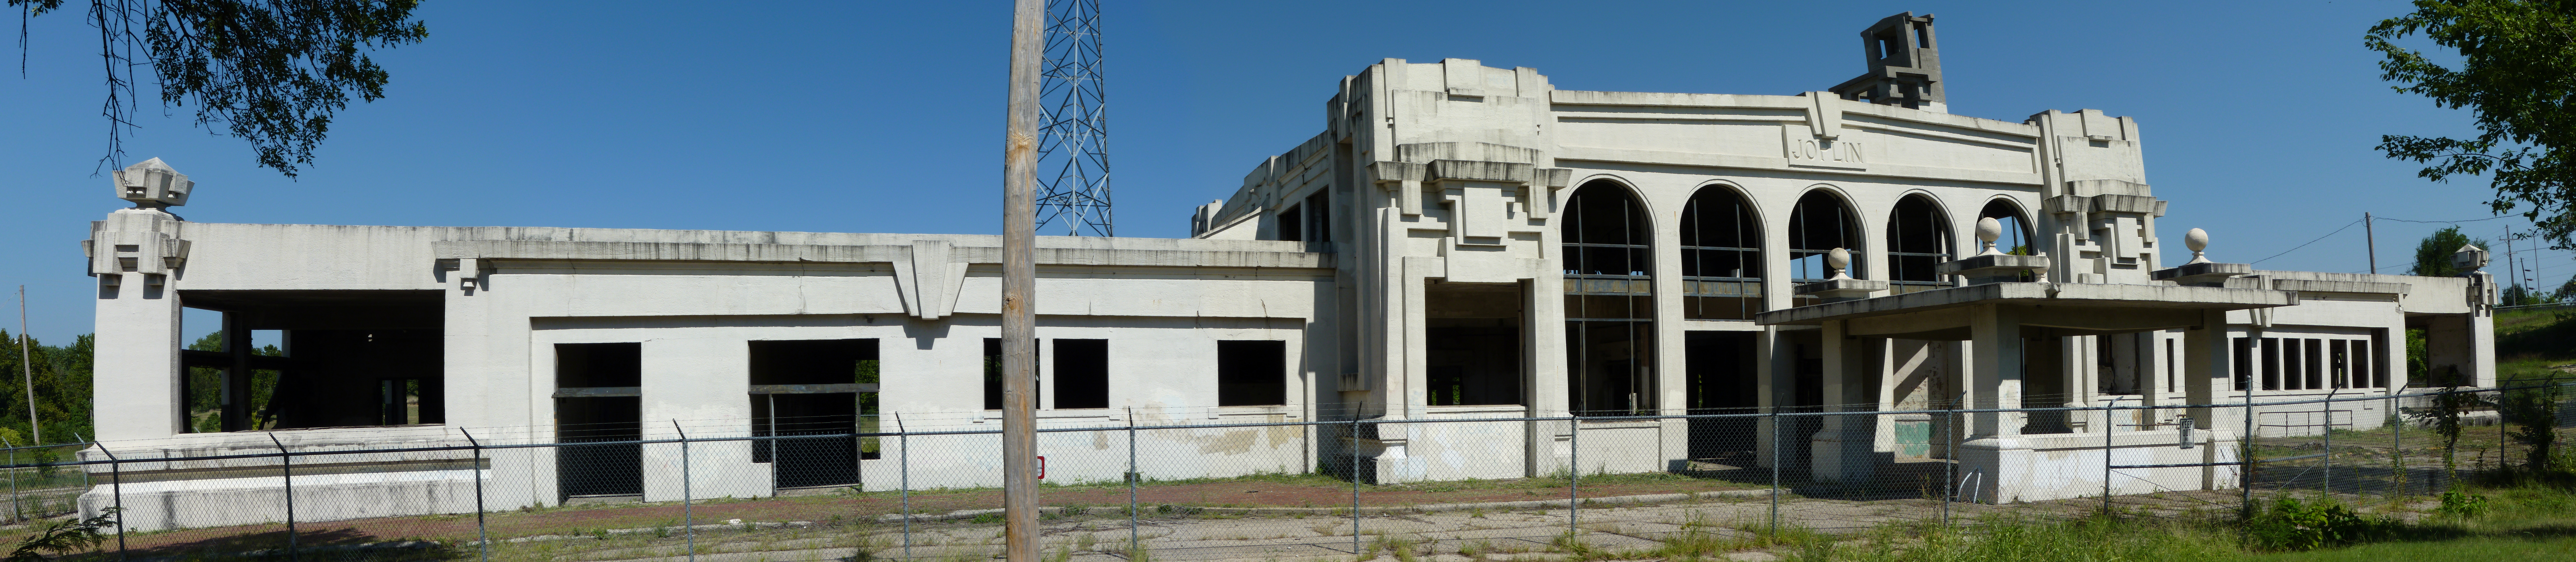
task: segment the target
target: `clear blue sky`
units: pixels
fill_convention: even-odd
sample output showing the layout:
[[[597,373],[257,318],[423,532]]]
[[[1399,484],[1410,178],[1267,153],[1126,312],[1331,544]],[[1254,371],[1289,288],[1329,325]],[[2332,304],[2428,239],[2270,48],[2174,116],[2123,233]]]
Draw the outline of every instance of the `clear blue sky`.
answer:
[[[2387,90],[2360,38],[2371,23],[2407,10],[2401,1],[2156,3],[1754,2],[1344,2],[1250,3],[1104,0],[1119,233],[1134,236],[1184,236],[1190,206],[1229,195],[1252,164],[1315,134],[1336,80],[1380,59],[1474,58],[1494,67],[1535,66],[1561,89],[1766,94],[1822,90],[1863,71],[1856,32],[1884,16],[1907,10],[1937,14],[1952,112],[2015,122],[2041,110],[2098,108],[2141,121],[2151,184],[2173,204],[2164,220],[2169,240],[2191,226],[2211,231],[2213,259],[2242,262],[2271,256],[2355,222],[2365,210],[2404,220],[2488,218],[2484,179],[2431,185],[2370,149],[2382,133],[2469,134],[2468,116]],[[300,181],[254,166],[246,143],[191,127],[192,108],[148,109],[120,164],[160,156],[199,183],[184,217],[204,222],[542,226],[947,233],[997,233],[1008,2],[596,3],[429,0],[418,13],[432,31],[426,42],[374,55],[393,73],[387,99],[348,108]],[[57,343],[92,329],[91,285],[77,247],[89,222],[120,206],[94,172],[104,144],[96,34],[71,9],[34,20],[25,78],[0,79],[0,194],[0,286],[28,285],[36,336]],[[2259,267],[2354,272],[2367,268],[2358,226]],[[2380,223],[2381,270],[2402,270],[2429,224]],[[2544,251],[2534,276],[2552,288],[2576,271],[2567,252]],[[2515,218],[2469,223],[2472,235],[2496,239]]]

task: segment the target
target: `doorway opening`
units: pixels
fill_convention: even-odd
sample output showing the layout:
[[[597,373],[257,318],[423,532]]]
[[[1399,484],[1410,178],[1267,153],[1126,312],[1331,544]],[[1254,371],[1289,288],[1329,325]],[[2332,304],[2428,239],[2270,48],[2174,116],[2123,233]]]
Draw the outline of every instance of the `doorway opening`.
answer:
[[[753,463],[768,463],[776,489],[846,486],[859,484],[861,460],[878,458],[874,441],[851,434],[874,432],[879,374],[878,339],[843,339],[835,340],[748,341],[752,436],[772,438],[753,441]]]

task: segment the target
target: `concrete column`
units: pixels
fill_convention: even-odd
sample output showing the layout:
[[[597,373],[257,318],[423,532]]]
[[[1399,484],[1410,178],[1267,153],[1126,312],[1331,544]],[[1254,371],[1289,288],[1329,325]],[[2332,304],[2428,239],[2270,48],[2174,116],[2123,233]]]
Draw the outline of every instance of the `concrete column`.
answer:
[[[1879,383],[1875,374],[1881,369],[1877,360],[1886,345],[1883,338],[1857,338],[1846,336],[1846,322],[1828,319],[1823,326],[1824,369],[1822,381],[1825,410],[1829,412],[1865,412],[1875,410],[1873,392]],[[1813,475],[1821,481],[1858,482],[1873,476],[1876,466],[1873,429],[1877,427],[1876,418],[1869,416],[1825,416],[1821,421],[1821,428],[1812,438]]]
[[[2225,311],[2209,310],[2202,312],[2201,325],[2186,329],[2184,333],[2183,368],[2182,376],[2187,404],[2203,405],[2214,404],[2220,392],[2231,390],[2227,325]],[[2214,427],[2208,422],[2218,421],[2209,407],[2188,408],[2188,415],[2195,419],[2201,428],[2234,430],[2241,431],[2242,426]]]
[[[91,260],[99,285],[96,299],[93,377],[93,399],[97,412],[115,413],[96,417],[94,439],[103,441],[160,438],[180,433],[186,428],[180,361],[182,303],[174,291],[180,276],[164,267],[160,245],[172,243],[181,223],[174,217],[158,210],[126,209],[110,214],[92,230],[92,254],[106,258]],[[122,266],[120,257],[134,259],[133,267]],[[133,252],[120,251],[122,245],[138,246]],[[48,440],[70,439],[65,433]]]
[[[1999,409],[2020,408],[2024,379],[2023,340],[2016,310],[2007,305],[1975,305],[1970,312],[1972,374],[1969,388],[1971,407],[1975,409]],[[1974,414],[1969,429],[1970,435],[1978,437],[1998,437],[2019,435],[2027,416],[2023,413],[1989,413]]]

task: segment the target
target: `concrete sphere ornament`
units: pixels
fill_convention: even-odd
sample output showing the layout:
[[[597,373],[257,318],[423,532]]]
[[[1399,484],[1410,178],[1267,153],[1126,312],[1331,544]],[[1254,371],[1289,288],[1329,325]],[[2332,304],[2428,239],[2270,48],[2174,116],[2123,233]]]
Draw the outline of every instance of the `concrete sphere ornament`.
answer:
[[[1850,261],[1850,254],[1847,249],[1836,247],[1825,254],[1825,264],[1831,273],[1829,278],[1834,279],[1844,278]]]
[[[1983,250],[1980,254],[1997,254],[1996,243],[2002,232],[2002,227],[1996,219],[1991,217],[1979,218],[1976,228],[1976,235],[1983,245]]]
[[[2192,264],[2203,263],[2210,263],[2203,253],[2209,242],[2209,236],[2205,231],[2199,228],[2194,228],[2185,233],[2185,246],[2193,252],[2193,259],[2186,263]]]

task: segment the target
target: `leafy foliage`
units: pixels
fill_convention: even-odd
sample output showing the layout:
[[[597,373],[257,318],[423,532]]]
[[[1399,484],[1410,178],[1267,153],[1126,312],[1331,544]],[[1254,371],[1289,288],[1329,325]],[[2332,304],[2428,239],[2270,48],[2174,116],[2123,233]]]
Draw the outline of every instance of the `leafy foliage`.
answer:
[[[2563,389],[2555,379],[2543,381],[2521,381],[2527,383],[2540,383],[2535,387],[2506,391],[2496,405],[2505,423],[2515,424],[2517,428],[2508,435],[2528,448],[2525,469],[2539,471],[2555,468],[2558,460],[2556,445],[2559,441],[2557,412],[2563,401]]]
[[[2245,531],[2250,542],[2259,548],[2277,551],[2299,551],[2366,541],[2398,527],[2397,523],[2385,519],[2364,517],[2343,504],[2329,500],[2308,504],[2289,497],[2283,497],[2246,524]]]
[[[34,526],[35,533],[22,540],[20,544],[3,562],[45,562],[49,559],[42,554],[50,552],[58,556],[96,547],[108,538],[99,530],[103,527],[115,527],[120,508],[109,507],[101,510],[100,515],[84,520],[61,520],[48,522]]]
[[[2440,504],[2436,509],[2436,513],[2456,520],[2476,517],[2486,512],[2490,506],[2490,501],[2485,495],[2473,494],[2457,489],[2444,491],[2440,498]]]
[[[2379,22],[2365,36],[2365,47],[2385,55],[2379,66],[2397,92],[2426,96],[2445,108],[2471,108],[2480,134],[2470,139],[2386,134],[2377,148],[2390,157],[2428,164],[2417,175],[2440,182],[2457,175],[2491,175],[2496,197],[2488,203],[2498,214],[2529,205],[2522,214],[2560,248],[2576,247],[2569,239],[2576,231],[2576,181],[2576,157],[2569,152],[2576,149],[2576,0],[2416,0],[2413,13]],[[2461,60],[2456,67],[2445,65],[2422,52],[2397,45],[2400,40],[2417,34],[2442,47],[2457,50]]]
[[[409,19],[419,0],[91,0],[87,20],[99,31],[108,95],[101,114],[110,121],[108,164],[123,160],[119,134],[130,127],[139,102],[131,68],[149,62],[165,108],[196,104],[196,125],[225,127],[231,135],[251,142],[260,164],[293,178],[299,164],[311,164],[313,149],[324,139],[334,112],[345,108],[352,93],[369,102],[384,97],[389,74],[363,52],[418,42],[428,37],[425,24]],[[8,0],[30,17],[59,9],[64,0]]]
[[[2452,262],[2451,256],[2464,245],[2474,245],[2482,249],[2489,248],[2491,242],[2481,239],[2473,239],[2461,233],[2459,227],[2453,226],[2433,232],[2420,241],[2415,253],[2415,262],[2411,274],[2420,276],[2453,277],[2461,273]]]
[[[50,346],[31,338],[27,343],[26,362],[32,369],[23,368],[16,334],[0,329],[0,342],[6,342],[6,351],[0,353],[0,426],[32,437],[39,433],[46,443],[64,443],[92,435],[92,335],[80,335],[68,346]],[[41,433],[28,426],[27,379],[34,381],[36,417],[43,425]],[[18,445],[30,444],[13,440]]]

